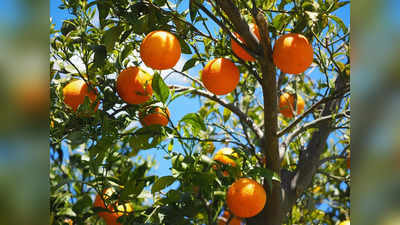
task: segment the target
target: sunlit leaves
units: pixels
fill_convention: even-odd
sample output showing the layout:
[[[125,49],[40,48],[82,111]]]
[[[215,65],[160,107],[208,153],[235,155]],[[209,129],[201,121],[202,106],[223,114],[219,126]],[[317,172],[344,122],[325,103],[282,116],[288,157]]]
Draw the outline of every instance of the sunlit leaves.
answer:
[[[153,194],[154,193],[157,192],[171,185],[175,180],[175,178],[171,176],[165,176],[157,179],[153,185],[151,190]]]
[[[111,28],[106,31],[105,32],[103,36],[103,44],[105,45],[107,52],[111,52],[114,48],[115,42],[116,42],[123,31],[124,27],[118,25]]]
[[[63,21],[59,32],[52,26],[51,51],[52,104],[51,113],[51,179],[52,201],[57,198],[57,204],[52,204],[52,214],[56,225],[66,217],[74,219],[74,224],[95,224],[97,210],[92,207],[93,194],[111,186],[118,190],[112,201],[131,202],[135,204],[135,212],[125,218],[127,223],[180,224],[208,224],[208,216],[216,218],[224,206],[226,189],[237,176],[248,176],[267,183],[282,182],[277,174],[262,167],[252,152],[251,145],[261,158],[263,144],[246,124],[242,124],[236,113],[211,100],[198,99],[195,91],[204,90],[195,82],[186,85],[194,90],[184,91],[168,87],[164,80],[165,72],[155,71],[152,82],[153,94],[152,99],[142,105],[125,104],[116,91],[115,76],[127,66],[142,66],[138,48],[145,34],[154,30],[168,30],[178,38],[186,60],[181,71],[196,78],[200,77],[199,63],[217,57],[233,57],[226,32],[218,27],[209,27],[212,38],[202,36],[194,27],[209,35],[203,24],[213,23],[195,4],[202,4],[211,9],[209,2],[199,0],[177,1],[177,6],[166,0],[142,1],[117,1],[103,0],[87,2],[74,0],[65,2],[64,8],[73,14],[70,20]],[[314,50],[314,68],[299,76],[284,75],[279,91],[290,86],[305,98],[307,108],[324,96],[326,90],[334,87],[337,73],[348,74],[350,66],[346,60],[349,55],[348,38],[344,36],[349,30],[343,18],[335,13],[347,5],[348,1],[303,0],[294,2],[293,0],[267,1],[255,0],[256,5],[265,11],[273,44],[277,36],[290,32],[301,32],[312,42]],[[294,224],[314,224],[331,223],[344,218],[344,205],[348,203],[347,188],[342,182],[340,189],[335,178],[347,179],[348,172],[345,168],[345,159],[341,159],[324,164],[319,171],[330,176],[316,175],[311,188],[320,187],[316,194],[307,193],[300,198],[293,209],[290,222]],[[261,88],[254,74],[262,76],[258,62],[244,63],[235,61],[242,74],[240,84],[234,92],[224,96],[217,96],[231,106],[239,107],[259,129],[264,130],[264,107]],[[68,110],[63,103],[61,87],[68,79],[80,77],[77,69],[97,88],[101,102],[99,110],[87,118]],[[141,109],[155,103],[165,106],[179,103],[186,96],[185,100],[200,107],[188,113],[172,112],[176,105],[170,108],[173,120],[168,127],[153,126],[143,127],[139,121]],[[308,128],[289,143],[281,167],[292,172],[296,170],[300,154],[317,128]],[[241,155],[236,168],[212,160],[214,149],[224,146],[236,148]],[[149,148],[168,161],[168,169],[161,178],[149,173],[154,168],[149,159],[143,158]],[[338,203],[332,214],[316,210],[321,200],[333,199]],[[252,1],[239,1],[237,5],[240,9],[246,22],[252,22],[251,10],[244,8],[253,5]],[[311,113],[293,129],[319,117],[323,108],[323,104]],[[329,141],[330,149],[325,149],[321,157],[332,157],[341,146],[333,146]],[[341,136],[335,145],[349,145],[349,136]],[[292,122],[279,116],[279,129],[284,128]],[[78,112],[90,111],[92,107],[87,100]],[[214,9],[213,14],[225,22]],[[206,204],[210,207],[211,215],[207,212]],[[144,195],[149,201],[144,205]],[[230,176],[224,176],[223,171],[228,172]],[[343,106],[348,108],[349,100]],[[335,122],[340,120],[336,115]],[[337,126],[345,124],[337,122]]]
[[[164,103],[168,100],[170,93],[169,87],[168,87],[159,73],[155,73],[153,77],[152,84],[152,88],[154,91],[159,100]]]

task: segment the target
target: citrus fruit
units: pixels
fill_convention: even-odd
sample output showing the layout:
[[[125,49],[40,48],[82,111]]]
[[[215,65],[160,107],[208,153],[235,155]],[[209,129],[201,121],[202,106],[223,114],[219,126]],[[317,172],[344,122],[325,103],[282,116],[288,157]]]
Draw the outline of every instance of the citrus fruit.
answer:
[[[223,95],[227,94],[231,92],[235,89],[239,82],[240,74],[238,69],[233,62],[228,59],[222,58],[217,58],[207,63],[205,67],[202,72],[201,79],[205,87],[211,92],[217,95]]]
[[[245,61],[255,61],[255,59],[244,49],[234,40],[231,40],[231,47],[233,52],[240,58]],[[253,24],[249,24],[249,26],[250,30],[255,37],[259,40],[260,40],[260,36],[259,31],[257,25],[252,23]],[[235,32],[234,34],[238,40],[242,42],[243,43],[245,43],[243,39],[240,35]]]
[[[140,122],[145,126],[156,125],[164,126],[168,126],[167,125],[169,121],[170,113],[167,107],[165,110],[159,107],[150,107],[144,112],[144,116],[142,115],[143,113],[139,116],[143,118],[140,119]]]
[[[283,115],[288,118],[292,118],[294,115],[295,107],[294,102],[294,94],[284,93],[280,96],[279,101],[279,112]],[[296,109],[297,107],[297,112],[295,113],[300,114],[303,112],[305,103],[303,99],[300,95],[297,95],[297,102]]]
[[[311,64],[313,60],[313,50],[311,45],[306,37],[300,34],[293,33],[289,33],[280,37],[275,43],[273,51],[273,59],[274,63],[282,72],[290,74],[299,74],[304,72]]]
[[[152,82],[152,76],[139,68],[140,67],[129,67],[122,71],[117,78],[116,85],[117,91],[120,97],[126,102],[130,104],[141,104],[147,101],[151,98],[153,92],[151,84]]]
[[[266,203],[266,193],[262,185],[255,181],[249,178],[241,178],[236,181],[228,188],[227,197],[227,204],[231,212],[236,216],[243,218],[247,218],[252,217],[256,215],[261,212],[264,207]]]
[[[97,98],[97,95],[95,90],[89,90],[89,88],[85,81],[81,80],[74,80],[66,85],[63,89],[63,91],[64,103],[73,109],[73,111],[77,111],[78,107],[83,103],[86,96],[88,97],[91,103],[95,102]],[[97,111],[99,104],[97,104],[94,109],[94,111]]]
[[[230,213],[228,211],[224,211],[223,215],[221,215],[218,219],[218,225],[226,225],[231,216],[230,217]],[[241,223],[241,219],[237,217],[232,217],[228,225],[240,225]]]
[[[235,166],[236,166],[236,162],[231,158],[238,158],[238,154],[234,152],[234,150],[230,148],[223,148],[219,150],[214,157],[214,160],[217,161],[218,161],[226,165]]]
[[[107,208],[103,200],[104,199],[105,200],[109,199],[115,191],[115,190],[111,188],[107,188],[103,193],[103,199],[102,199],[100,195],[96,195],[96,197],[94,203],[94,207],[98,207],[101,208],[106,209],[109,211],[104,211],[98,212],[98,216],[104,219],[108,225],[119,225],[121,224],[117,222],[117,219],[121,216],[125,214],[133,211],[132,205],[128,203],[120,205],[117,203],[116,207],[117,211],[115,210],[113,205],[109,204]]]
[[[161,70],[173,68],[179,60],[181,53],[181,47],[178,39],[172,34],[166,31],[157,30],[150,33],[145,37],[141,44],[140,49],[140,55],[145,65],[153,69]]]

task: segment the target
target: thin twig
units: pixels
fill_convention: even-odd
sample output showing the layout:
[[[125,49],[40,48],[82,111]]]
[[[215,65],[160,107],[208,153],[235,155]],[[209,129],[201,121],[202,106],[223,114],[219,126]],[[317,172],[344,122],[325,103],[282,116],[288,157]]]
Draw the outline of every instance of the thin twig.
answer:
[[[218,103],[224,107],[230,110],[239,117],[239,119],[244,121],[255,134],[259,140],[263,136],[263,132],[259,129],[249,117],[237,107],[232,104],[233,103],[228,103],[228,102],[207,91],[205,91],[189,87],[174,85],[173,85],[169,87],[171,88],[169,89],[174,89],[178,92],[182,91],[186,91],[188,90],[195,94],[205,97]]]

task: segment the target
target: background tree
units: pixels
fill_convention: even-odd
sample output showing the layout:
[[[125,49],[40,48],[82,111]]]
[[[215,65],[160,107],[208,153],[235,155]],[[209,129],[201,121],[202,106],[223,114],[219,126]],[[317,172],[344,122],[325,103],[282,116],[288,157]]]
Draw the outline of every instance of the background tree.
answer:
[[[249,177],[264,185],[267,195],[267,202],[262,212],[254,217],[242,221],[247,224],[334,224],[349,218],[349,174],[345,159],[350,157],[349,50],[349,28],[336,13],[348,5],[349,1],[329,0],[236,1],[230,0],[146,1],[101,1],[63,0],[60,8],[69,13],[69,18],[63,21],[59,31],[55,28],[58,20],[51,27],[51,81],[50,140],[51,224],[60,224],[69,220],[76,224],[100,224],[104,221],[96,214],[103,209],[93,206],[94,195],[103,193],[104,189],[112,186],[116,192],[104,202],[109,206],[132,203],[133,211],[117,219],[124,224],[216,224],[218,216],[227,210],[225,196],[228,188],[238,177]],[[140,105],[126,104],[118,95],[115,84],[117,75],[129,66],[145,67],[138,53],[143,37],[154,30],[165,30],[175,35],[180,43],[183,58],[187,59],[182,67],[164,71],[150,70],[154,94],[150,101]],[[273,47],[279,37],[288,33],[302,33],[313,46],[314,60],[309,70],[298,75],[287,74],[276,68],[273,62]],[[236,89],[227,95],[217,96],[207,90],[197,74],[210,60],[220,57],[231,59],[240,70],[240,80]],[[144,108],[156,103],[161,107],[173,105],[180,98],[202,104],[197,113],[190,113],[176,119],[177,112],[170,110],[169,126],[142,126],[137,123]],[[82,79],[91,91],[95,90],[100,109],[95,110],[87,97],[75,112],[64,103],[63,89],[73,78]],[[295,93],[305,100],[304,112],[289,118],[279,114],[278,100],[282,93]],[[170,162],[170,173],[166,176],[158,176],[149,171],[156,161],[144,158],[137,152],[154,148]],[[236,165],[224,164],[211,158],[215,147],[229,146],[234,149],[236,157],[229,157]],[[236,32],[247,45],[240,44],[256,61],[245,61],[235,55],[230,48],[230,40],[240,43]],[[190,81],[188,85],[179,85],[168,81],[168,77],[179,75]],[[260,40],[250,31],[249,23],[257,24]],[[295,103],[293,112],[298,111]]]

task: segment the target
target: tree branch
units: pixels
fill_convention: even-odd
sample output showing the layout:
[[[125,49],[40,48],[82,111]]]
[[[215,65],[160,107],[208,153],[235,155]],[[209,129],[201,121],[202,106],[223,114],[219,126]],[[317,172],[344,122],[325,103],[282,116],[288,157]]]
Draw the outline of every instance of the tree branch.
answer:
[[[325,119],[319,123],[316,130],[312,135],[306,149],[301,151],[299,157],[299,161],[295,171],[288,177],[289,181],[285,181],[290,185],[285,190],[282,208],[284,213],[288,212],[290,208],[294,205],[297,199],[311,183],[313,177],[316,173],[319,166],[320,156],[323,152],[325,148],[327,139],[332,131],[331,125],[332,119]],[[336,98],[332,101],[328,101],[323,110],[322,117],[328,116],[336,111],[341,104],[343,97]],[[335,84],[335,89],[331,92],[336,93],[342,93],[347,87],[347,82],[345,76],[338,75]]]
[[[262,131],[259,129],[257,127],[251,119],[243,112],[237,107],[232,104],[233,103],[228,103],[228,102],[207,91],[205,91],[189,87],[180,86],[176,85],[171,85],[173,86],[168,86],[172,89],[175,89],[176,92],[187,91],[189,91],[200,96],[202,96],[214,101],[218,103],[224,107],[228,109],[238,116],[240,120],[241,120],[254,132],[258,139],[260,139],[263,135]]]
[[[264,136],[262,142],[262,150],[266,159],[266,168],[280,175],[279,146],[277,132],[278,128],[277,113],[277,100],[276,77],[276,73],[275,66],[272,59],[272,50],[269,35],[267,22],[262,14],[259,12],[256,18],[256,22],[260,32],[261,39],[260,43],[262,48],[262,57],[257,61],[261,65],[262,77],[262,86],[264,105]],[[283,218],[283,215],[281,210],[282,196],[281,186],[280,182],[273,180],[271,188],[266,181],[264,183],[264,187],[267,193],[267,197],[269,200],[260,214],[247,220],[247,224],[280,225]]]
[[[250,30],[248,24],[242,17],[240,11],[231,0],[216,0],[218,7],[219,5],[232,22],[235,27],[235,31],[243,38],[250,51],[260,55],[262,54],[261,50],[259,46],[259,42]]]
[[[245,38],[246,45],[240,41],[238,39],[235,35],[233,35],[229,28],[215,16],[206,8],[203,5],[194,3],[197,5],[195,6],[197,6],[213,20],[224,32],[228,34],[228,35],[231,39],[232,40],[239,44],[239,46],[246,50],[249,54],[256,58],[258,58],[258,54],[248,46],[247,45],[246,39]],[[249,30],[248,24],[247,26],[247,30],[252,37],[252,33]],[[221,16],[223,18],[224,18],[222,14]],[[254,36],[253,38],[256,40]]]
[[[329,116],[324,116],[307,123],[298,128],[291,133],[282,144],[281,148],[280,149],[280,160],[282,161],[283,158],[286,152],[287,147],[291,142],[293,139],[294,138],[302,132],[310,128],[315,127],[321,123],[326,121],[329,120],[329,121],[333,119],[334,118],[340,118],[345,117],[346,113],[350,111],[346,111],[341,113],[328,115]]]
[[[313,111],[319,106],[324,103],[328,102],[334,99],[342,97],[343,95],[347,93],[347,89],[346,87],[345,92],[340,91],[340,92],[335,94],[331,96],[326,97],[320,100],[309,108],[295,119],[293,122],[283,129],[277,133],[278,137],[280,137],[291,130],[293,128],[305,118],[309,113]]]

